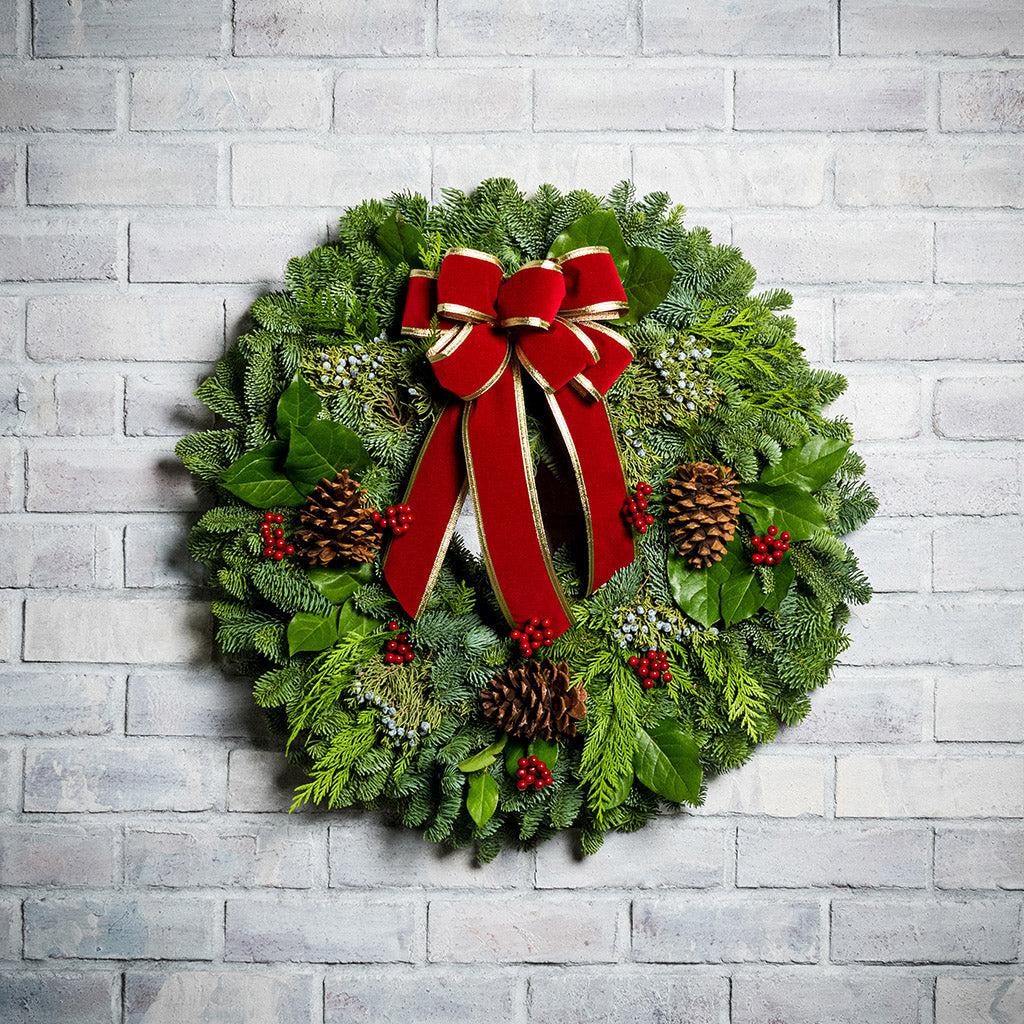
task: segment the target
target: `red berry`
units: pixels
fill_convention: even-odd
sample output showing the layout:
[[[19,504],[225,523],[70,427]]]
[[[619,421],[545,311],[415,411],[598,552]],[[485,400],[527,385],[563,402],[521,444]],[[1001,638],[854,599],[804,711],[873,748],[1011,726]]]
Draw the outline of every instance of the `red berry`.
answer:
[[[663,672],[662,677],[663,681],[668,682],[672,682],[672,676],[670,672]]]
[[[274,549],[269,547],[263,550],[264,557],[272,557],[274,554]]]
[[[520,778],[517,782],[517,788],[521,791],[525,791],[528,787],[528,783],[525,778]]]
[[[294,546],[289,544],[285,546],[284,550],[286,555],[292,555],[296,552]]]
[[[402,632],[398,634],[397,639],[399,643],[406,642],[409,638],[407,633]]]
[[[275,514],[273,522],[278,523],[283,523],[285,517],[281,514]]]
[[[780,538],[781,541],[786,542],[790,541],[791,537],[790,533],[785,531],[781,533]]]
[[[628,664],[632,667],[636,667],[639,663],[639,659],[635,656],[631,656],[628,660]]]
[[[764,563],[769,566],[773,566],[778,563],[778,559],[774,554],[765,556]]]
[[[387,628],[392,631],[395,631],[399,629],[399,622],[392,620],[387,624]]]
[[[538,758],[532,755],[528,757],[528,764],[530,767],[534,767],[538,765]]]
[[[409,651],[404,655],[404,659],[406,662],[410,662],[414,660],[415,656],[413,652]]]
[[[523,635],[519,630],[513,630],[510,634],[510,638],[513,640],[521,640]]]
[[[518,766],[520,769],[524,769],[528,767],[529,762],[527,757],[523,755],[518,761]]]
[[[273,536],[276,538],[284,538],[284,532],[282,528],[277,528],[273,530]]]
[[[518,778],[525,778],[528,773],[527,773],[526,769],[521,767],[517,770],[516,774]]]
[[[788,551],[790,545],[786,542],[783,542],[777,546],[777,550],[783,552]]]
[[[536,767],[542,771],[540,772],[546,771],[547,767],[545,761],[538,759]]]
[[[660,677],[660,670],[655,670],[650,672],[649,673],[648,678],[654,680],[658,680]]]
[[[280,550],[273,552],[273,558],[278,561],[283,560],[284,556],[284,552]]]
[[[762,542],[761,536],[754,535],[751,539],[752,544],[756,547],[758,545]]]
[[[398,643],[394,640],[390,640],[386,643],[385,648],[387,651],[394,652],[398,647]]]
[[[264,517],[264,521],[269,523],[274,521],[274,514],[270,512],[267,512]]]
[[[654,684],[652,680],[648,679],[643,679],[642,684],[643,688],[648,689],[652,688]]]
[[[282,552],[286,546],[284,539],[278,539],[274,541],[274,547]]]
[[[770,537],[776,536],[779,532],[777,527],[771,524],[768,528],[767,532]]]
[[[759,565],[764,563],[766,556],[760,553],[756,553],[751,556],[751,560],[752,564]]]

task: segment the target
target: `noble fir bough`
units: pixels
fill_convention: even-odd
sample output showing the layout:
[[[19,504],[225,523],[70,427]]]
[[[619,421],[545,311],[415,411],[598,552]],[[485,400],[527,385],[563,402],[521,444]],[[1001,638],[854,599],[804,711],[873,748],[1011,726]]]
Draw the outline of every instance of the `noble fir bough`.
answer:
[[[626,182],[603,198],[544,186],[529,198],[510,180],[492,178],[467,195],[450,189],[436,206],[411,193],[363,203],[343,215],[336,240],[288,263],[285,290],[254,302],[250,327],[196,392],[222,422],[179,442],[177,453],[208,492],[213,506],[192,529],[188,550],[211,571],[219,648],[255,677],[255,698],[307,777],[294,803],[391,808],[403,823],[455,848],[474,843],[480,861],[493,859],[505,841],[532,845],[572,826],[587,854],[599,848],[606,830],[637,830],[664,806],[701,803],[706,777],[742,764],[782,726],[799,723],[845,647],[849,603],[868,601],[871,589],[844,539],[877,509],[847,422],[822,411],[847,385],[842,375],[807,365],[783,291],[752,293],[754,270],[735,247],[716,245],[660,192],[637,200]],[[476,556],[453,527],[463,497],[475,507],[483,555]]]

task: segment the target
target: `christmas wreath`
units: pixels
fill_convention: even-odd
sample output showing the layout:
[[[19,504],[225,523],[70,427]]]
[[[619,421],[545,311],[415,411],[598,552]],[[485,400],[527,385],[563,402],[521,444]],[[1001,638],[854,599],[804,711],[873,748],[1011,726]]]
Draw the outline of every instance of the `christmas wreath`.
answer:
[[[708,230],[683,226],[682,211],[660,192],[638,200],[627,182],[602,198],[543,186],[529,199],[511,180],[494,178],[469,194],[447,190],[438,205],[410,193],[364,203],[345,212],[335,240],[288,262],[286,291],[261,296],[250,309],[253,323],[196,392],[224,423],[181,440],[176,451],[215,501],[189,535],[190,554],[211,570],[219,648],[255,677],[255,698],[308,778],[294,802],[392,809],[402,823],[454,847],[475,843],[480,861],[492,859],[506,839],[530,845],[574,826],[587,854],[599,848],[606,830],[638,830],[662,807],[701,803],[706,775],[740,765],[783,724],[798,723],[846,644],[847,603],[868,601],[871,590],[843,538],[877,509],[845,420],[822,415],[847,381],[805,362],[784,290],[750,294],[756,274],[736,248],[712,244]],[[455,527],[465,498],[478,521],[479,551]]]

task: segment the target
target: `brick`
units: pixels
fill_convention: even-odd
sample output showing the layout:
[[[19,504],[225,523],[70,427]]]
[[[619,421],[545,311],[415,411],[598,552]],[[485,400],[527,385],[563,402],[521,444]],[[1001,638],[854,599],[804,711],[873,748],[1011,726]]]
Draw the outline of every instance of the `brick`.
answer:
[[[905,205],[925,207],[1024,207],[1024,158],[1019,147],[984,144],[934,146],[920,143],[915,145],[847,145],[838,150],[835,174],[836,201],[841,206],[872,206]]]
[[[115,894],[110,896],[86,898],[51,896],[25,900],[25,957],[31,960],[76,958],[115,959],[208,960],[214,957],[216,928],[215,916],[220,908],[220,901],[197,898],[179,899]]]
[[[987,0],[919,0],[893,5],[880,0],[844,0],[841,13],[841,52],[845,55],[877,55],[931,53],[968,55],[1024,53],[1024,12],[1014,4]]]
[[[236,749],[229,753],[228,788],[228,809],[232,811],[285,813],[290,810],[294,797],[293,789],[309,781],[300,770],[288,764],[282,752],[277,750],[271,751]]]
[[[1016,932],[1018,904],[1006,900],[898,899],[886,897],[884,901],[869,899],[835,900],[832,907],[832,958],[834,962],[897,963],[996,963],[1016,959]]]
[[[391,886],[486,888],[532,887],[535,857],[532,852],[508,849],[482,871],[467,851],[449,851],[437,844],[426,843],[420,832],[364,817],[353,817],[330,826],[330,885],[339,888],[351,887],[372,888]],[[395,876],[394,867],[397,860],[405,865],[400,876]]]
[[[129,377],[126,382],[126,403],[125,432],[130,436],[158,436],[179,437],[191,432],[208,429],[213,426],[213,413],[192,395],[205,374],[179,374],[153,373],[138,377]]]
[[[957,665],[1018,665],[1024,660],[1020,637],[1021,607],[1004,601],[982,601],[957,597],[922,598],[883,594],[875,597],[868,606],[854,606],[848,630],[853,642],[850,650],[843,655],[844,663],[852,665],[904,664],[908,665],[952,664]]]
[[[0,679],[0,705],[5,710],[0,725],[0,733],[11,735],[98,735],[110,732],[123,721],[122,680],[108,673],[64,673],[48,668],[45,672],[29,671],[7,671]]]
[[[761,281],[777,280],[797,284],[920,281],[930,270],[930,229],[921,222],[899,220],[893,216],[881,221],[870,216],[770,215],[734,217],[734,241],[757,270]]]
[[[861,131],[922,130],[926,127],[925,80],[923,72],[910,70],[853,68],[845,69],[809,66],[801,68],[761,67],[737,70],[734,103],[736,129],[767,130]]]
[[[996,671],[964,673],[940,677],[936,682],[935,699],[935,739],[953,741],[1024,742],[1024,674],[1020,670],[1002,669]]]
[[[383,132],[456,132],[487,131],[500,124],[504,131],[530,128],[531,91],[529,74],[523,70],[506,68],[458,69],[435,70],[419,67],[412,69],[371,68],[343,71],[339,76],[335,87],[334,125],[335,131],[358,134],[379,134]]]
[[[955,294],[946,290],[843,296],[836,301],[836,333],[835,356],[837,360],[890,360],[897,356],[902,360],[929,361],[944,359],[1020,361],[1024,356],[1024,298],[988,293]]]
[[[142,810],[207,811],[221,801],[223,790],[223,760],[219,752],[158,744],[151,741],[144,745],[110,741],[102,745],[89,744],[76,747],[31,747],[26,755],[24,809],[30,812],[50,811],[59,813]]]
[[[763,1024],[767,1022],[791,1024],[870,1024],[919,1024],[921,1008],[931,997],[930,981],[886,971],[858,968],[856,973],[829,968],[776,970],[752,976],[740,971],[733,974],[731,1024]]]
[[[782,744],[907,743],[921,742],[925,732],[924,682],[914,674],[882,672],[839,666],[828,686],[811,694],[811,712],[798,726],[781,728],[777,741]]]
[[[331,894],[314,898],[294,896],[227,898],[224,960],[248,962],[346,963],[415,962],[422,960],[425,923],[422,906],[407,899],[395,900]]]
[[[31,205],[144,205],[210,206],[216,202],[218,150],[213,146],[95,144],[42,143],[29,146],[28,198]]]
[[[599,1021],[603,1024],[632,1024],[637,1021],[667,1022],[684,1021],[688,1024],[717,1024],[725,1018],[724,1009],[728,1001],[726,978],[709,975],[682,976],[649,968],[640,970],[615,968],[614,973],[586,968],[557,968],[543,971],[536,970],[530,974],[530,1021],[534,1024],[578,1024],[582,1021]]]
[[[787,822],[783,825],[772,823],[739,826],[736,886],[743,888],[798,888],[827,886],[925,888],[929,882],[932,841],[931,831],[920,826],[856,825],[839,822],[808,825]]]
[[[1024,590],[1024,537],[1021,520],[1016,517],[996,517],[988,519],[969,518],[941,520],[935,526],[933,538],[934,561],[933,586],[936,591]],[[992,558],[992,552],[998,551],[1000,557]],[[970,537],[970,543],[964,543],[965,537]]]
[[[179,971],[145,972],[129,971],[125,976],[125,1024],[179,1024],[184,1020],[216,1022],[220,1024],[255,1024],[266,1021],[287,1021],[291,1024],[316,1024],[319,1020],[320,987],[317,978],[306,972],[294,974],[268,974],[227,971],[208,971],[187,969]]]
[[[15,182],[18,176],[21,149],[13,146],[0,146],[0,207],[13,207],[17,203]]]
[[[20,647],[20,623],[22,607],[21,601],[13,598],[0,599],[0,664],[10,661],[15,657],[15,653]]]
[[[20,301],[14,297],[0,297],[0,362],[11,361],[15,359],[23,339],[25,318],[24,309]]]
[[[197,499],[188,471],[163,447],[142,448],[118,448],[115,460],[110,450],[33,449],[29,455],[27,508],[32,511],[51,512],[109,511],[187,511],[197,508]]]
[[[440,0],[438,7],[438,52],[443,55],[554,54],[561,56],[591,54],[622,54],[627,52],[628,12],[624,0],[599,0],[585,5],[569,4],[551,4],[540,7],[529,0],[510,0],[499,7],[484,8],[470,0]]]
[[[607,89],[607,70],[569,69],[539,69],[536,73],[534,91],[534,129],[546,131],[603,130],[674,130],[700,128],[721,128],[725,126],[725,76],[721,68],[690,69],[684,73],[666,69],[624,68],[616,74],[614,92]]]
[[[820,0],[775,0],[733,3],[721,0],[695,7],[676,3],[671,0],[648,0],[644,7],[643,34],[643,52],[649,54],[674,53],[710,53],[730,55],[829,55],[831,46],[831,19],[828,4]]]
[[[789,144],[781,146],[728,145],[724,146],[672,145],[639,147],[634,156],[636,178],[641,192],[663,189],[686,200],[687,204],[699,208],[728,208],[757,206],[818,206],[823,200],[826,168],[831,159],[824,146]]]
[[[516,1020],[520,982],[507,972],[482,972],[479,967],[463,968],[445,965],[435,968],[355,968],[329,972],[325,982],[325,1024],[378,1024],[383,1021],[410,1020],[413,1013],[422,1014],[427,1006],[431,1019],[449,1024],[478,1024],[482,1007],[487,1006],[487,1016],[500,1020]]]
[[[109,1024],[120,1019],[121,988],[120,975],[95,971],[64,974],[34,971],[0,974],[0,1018],[13,1024],[60,1024],[65,1021],[73,1021],[77,1024]]]
[[[274,0],[236,0],[234,14],[234,53],[240,55],[356,56],[423,54],[425,41],[426,14],[422,0],[394,0],[341,7],[328,0]]]
[[[0,71],[0,91],[4,96],[4,104],[0,112],[0,127],[12,130],[112,130],[117,126],[115,101],[116,73],[98,68],[54,68],[20,64],[17,69]]]
[[[21,909],[20,900],[0,897],[0,962],[18,958],[21,953]]]
[[[133,671],[129,678],[126,730],[131,735],[170,736],[245,736],[260,735],[266,731],[262,712],[252,703],[251,680],[230,679],[206,666],[202,671],[152,670]]]
[[[126,838],[126,879],[130,886],[165,887],[171,888],[202,886],[235,888],[239,887],[308,888],[314,884],[316,867],[322,858],[323,836],[309,828],[246,826],[212,828],[188,825],[174,828],[129,828]]]
[[[28,219],[23,215],[17,223],[0,222],[0,280],[17,281],[35,281],[112,280],[116,278],[115,263],[117,256],[117,226],[110,221],[103,223],[84,221]]]
[[[16,759],[13,751],[0,746],[0,810],[13,810],[20,801],[20,790],[22,770],[20,751]],[[15,799],[15,789],[19,793]]]
[[[1020,415],[1021,407],[1024,402],[1024,381],[1014,378],[988,376],[968,378],[950,378],[937,381],[935,397],[935,423],[937,431],[941,436],[962,439],[1024,439],[1024,421]]]
[[[163,296],[149,296],[145,298],[95,297],[76,295],[33,298],[28,303],[28,337],[26,345],[29,356],[36,360],[112,360],[189,361],[207,363],[219,357],[224,349],[223,302],[211,296],[197,295],[180,299]]]
[[[1024,846],[1019,823],[1004,827],[954,828],[944,826],[935,830],[935,884],[938,889],[986,889],[1017,890],[1024,889]]]
[[[935,232],[935,277],[938,282],[993,283],[1024,284],[1024,234],[1018,221],[976,221],[972,220],[937,220]],[[1021,329],[1019,322],[1016,326],[1015,338],[1019,340]],[[1015,349],[1020,359],[1020,344]]]
[[[639,962],[686,963],[741,963],[745,962],[796,963],[817,963],[821,954],[821,910],[816,902],[785,900],[776,896],[770,901],[720,896],[644,895],[633,900],[633,956]]]
[[[927,591],[930,587],[931,559],[931,537],[927,525],[904,519],[885,520],[876,518],[858,530],[848,541],[876,593]],[[898,548],[906,557],[893,559],[893,551]]]
[[[277,221],[261,218],[257,221],[218,217],[182,218],[174,222],[148,221],[136,218],[131,224],[129,239],[130,273],[131,281],[192,283],[196,281],[216,283],[273,282],[280,287],[288,260],[326,242],[325,226],[320,218],[300,216]]]
[[[312,70],[215,68],[215,69],[183,67],[173,69],[140,69],[133,72],[131,82],[131,128],[136,131],[243,130],[294,130],[319,128],[325,121],[324,85],[321,74]]]
[[[786,754],[756,757],[745,765],[724,775],[709,779],[705,803],[691,812],[698,815],[728,813],[768,815],[774,817],[821,816],[824,812],[826,776],[826,762],[824,758]]]
[[[354,204],[369,196],[381,197],[405,189],[427,192],[430,178],[430,151],[426,145],[395,145],[382,152],[381,147],[350,145],[325,147],[303,144],[261,143],[238,143],[232,147],[232,198],[236,206],[315,206],[335,207]]]
[[[121,375],[108,373],[81,373],[62,372],[54,374],[24,374],[4,380],[4,394],[0,399],[0,432],[26,436],[108,436],[122,431],[124,418],[124,387]]]
[[[943,131],[1024,131],[1024,73],[1017,71],[993,71],[940,72],[940,124]]]
[[[16,441],[0,438],[0,512],[20,511],[24,506],[23,489],[25,455]]]
[[[200,586],[206,584],[209,578],[209,571],[189,556],[186,545],[192,521],[180,516],[157,523],[129,524],[125,530],[124,543],[125,565],[125,587],[133,588]]]
[[[1024,979],[1019,976],[976,977],[960,977],[940,975],[936,979],[935,1002],[935,1024],[964,1024],[969,1021],[973,1024],[1008,1024],[1015,1020],[1024,1020]]]
[[[838,817],[886,818],[924,817],[941,818],[1024,817],[1024,762],[1019,758],[995,755],[970,756],[938,755],[891,756],[870,754],[839,755],[837,760],[836,813]]]
[[[644,832],[644,869],[641,877],[637,875],[635,858],[630,854],[635,845],[627,834],[609,833],[598,854],[581,859],[573,844],[564,837],[541,844],[536,853],[536,887],[541,888],[612,887],[629,889],[665,887],[682,888],[701,888],[721,886],[725,880],[727,863],[731,863],[734,857],[733,828],[699,827],[688,816],[679,821],[664,818],[653,821]]]
[[[42,823],[17,823],[6,825],[0,837],[0,884],[20,886],[117,886],[121,880],[119,845],[120,828]]]
[[[520,140],[510,140],[506,142],[465,144],[437,147],[434,154],[434,179],[435,196],[439,198],[441,188],[457,188],[469,191],[485,178],[497,176],[512,177],[529,194],[543,183],[556,183],[560,190],[567,191],[576,188],[585,188],[598,193],[609,191],[617,182],[630,177],[630,158],[628,148],[617,144],[569,144],[561,143],[539,144],[525,143]]]
[[[17,522],[4,525],[4,535],[8,544],[8,556],[0,566],[0,587],[47,589],[84,589],[105,585],[103,567],[109,559],[110,549],[121,540],[113,531],[101,526],[51,524],[37,518],[35,523]]]
[[[18,22],[16,0],[0,0],[0,55],[13,55],[17,53],[17,20]]]
[[[220,53],[221,13],[218,7],[203,0],[183,0],[172,8],[158,0],[133,0],[130,6],[113,6],[100,0],[79,0],[74,5],[45,3],[34,4],[33,54],[37,57],[77,56],[82,57],[125,57],[163,55],[211,56]]]
[[[546,894],[542,897],[490,895],[475,899],[437,897],[430,901],[428,923],[428,960],[432,962],[553,963],[610,962],[618,960],[623,949],[628,947],[628,901],[618,897],[593,897],[576,894]]]
[[[849,388],[829,408],[830,416],[844,416],[852,423],[858,440],[882,440],[915,438],[921,434],[921,382],[915,374],[892,369],[888,373],[870,374],[855,373],[849,376]]]

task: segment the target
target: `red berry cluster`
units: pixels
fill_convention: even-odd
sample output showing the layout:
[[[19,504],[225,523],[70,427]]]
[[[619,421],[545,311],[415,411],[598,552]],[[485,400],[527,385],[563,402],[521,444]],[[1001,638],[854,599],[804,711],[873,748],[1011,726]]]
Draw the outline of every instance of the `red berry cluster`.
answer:
[[[400,624],[393,620],[388,623],[387,629],[397,634],[394,639],[388,640],[384,647],[384,663],[396,665],[414,661],[415,653],[409,641],[409,634],[400,631]]]
[[[535,790],[539,790],[553,783],[552,775],[544,762],[535,756],[523,757],[518,760],[517,781],[517,788],[523,792],[532,786]]]
[[[387,508],[383,514],[375,510],[371,513],[373,521],[383,529],[390,529],[395,537],[402,536],[410,527],[413,520],[413,514],[409,506],[401,504]]]
[[[550,619],[533,616],[522,628],[511,630],[510,637],[513,641],[519,642],[521,654],[525,657],[529,657],[537,650],[542,647],[549,647],[553,644],[554,633]]]
[[[752,564],[759,565],[775,566],[782,560],[784,553],[789,549],[790,532],[779,533],[778,528],[774,525],[770,525],[764,538],[755,535],[751,539],[754,549],[751,559]]]
[[[643,687],[650,690],[658,679],[669,683],[673,678],[668,668],[667,654],[661,651],[649,650],[642,656],[631,656],[628,660],[628,664],[635,669]]]
[[[278,525],[284,522],[284,515],[267,512],[261,525],[261,534],[264,544],[263,556],[269,558],[280,561],[287,555],[291,555],[295,553],[294,545],[286,543],[284,529]]]
[[[627,498],[622,507],[622,515],[628,526],[633,526],[640,534],[645,533],[654,520],[653,516],[646,513],[648,504],[647,500],[653,489],[651,485],[645,482],[641,482],[637,485],[634,495]]]

